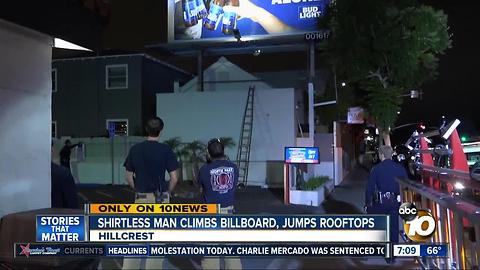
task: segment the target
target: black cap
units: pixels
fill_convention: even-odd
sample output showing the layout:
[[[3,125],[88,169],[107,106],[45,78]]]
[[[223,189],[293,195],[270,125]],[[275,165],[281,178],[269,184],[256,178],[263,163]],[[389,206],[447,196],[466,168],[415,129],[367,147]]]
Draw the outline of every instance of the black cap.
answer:
[[[213,138],[215,139],[212,139],[208,142],[207,147],[208,154],[213,158],[220,158],[224,156],[224,146],[222,142],[217,138]]]

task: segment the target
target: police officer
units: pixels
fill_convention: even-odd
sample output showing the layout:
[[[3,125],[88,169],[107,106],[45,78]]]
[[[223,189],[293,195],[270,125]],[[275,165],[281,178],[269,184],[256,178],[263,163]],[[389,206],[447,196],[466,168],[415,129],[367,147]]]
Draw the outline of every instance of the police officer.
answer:
[[[61,165],[69,169],[70,171],[70,166],[71,150],[76,147],[80,146],[83,143],[72,144],[70,140],[68,138],[65,142],[65,143],[60,152],[60,161]]]
[[[69,170],[63,166],[58,165],[52,162],[51,163],[51,208],[69,208],[78,209],[79,207],[78,197],[77,193],[77,189],[74,178]],[[54,144],[52,140],[52,156],[54,152],[53,146]]]
[[[238,182],[239,172],[238,167],[225,156],[224,151],[224,146],[219,139],[211,139],[207,145],[207,159],[209,162],[201,167],[199,174],[199,183],[201,187],[204,201],[205,203],[216,204],[220,204],[220,214],[234,214],[234,205],[235,189]],[[203,269],[220,269],[220,258],[204,258],[202,261],[202,265]],[[235,258],[231,257],[225,259],[225,269],[242,269],[240,258]]]
[[[399,185],[396,179],[407,178],[407,171],[400,165],[392,160],[393,150],[390,146],[381,146],[379,149],[379,157],[381,162],[373,167],[370,173],[366,190],[365,203],[366,211],[370,214],[385,214],[390,215],[390,222],[391,226],[390,233],[390,241],[394,243],[398,243],[399,237],[399,220],[398,211],[400,203],[399,196]]]
[[[126,171],[126,176],[128,183],[135,191],[135,203],[170,203],[170,194],[176,186],[178,179],[177,169],[180,167],[176,157],[171,148],[166,145],[159,142],[160,134],[164,127],[164,122],[158,117],[154,117],[147,121],[145,129],[148,136],[146,140],[133,146],[130,150],[124,164]],[[160,258],[147,258],[145,269],[162,269],[163,259]],[[140,269],[140,259],[134,258],[124,258],[123,269]],[[165,180],[165,172],[168,171],[170,178],[169,185]]]

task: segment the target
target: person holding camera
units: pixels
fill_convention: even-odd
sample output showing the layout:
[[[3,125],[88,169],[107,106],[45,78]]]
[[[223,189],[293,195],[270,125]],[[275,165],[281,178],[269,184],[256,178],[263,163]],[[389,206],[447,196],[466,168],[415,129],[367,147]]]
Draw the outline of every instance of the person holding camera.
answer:
[[[64,144],[59,154],[60,156],[60,164],[64,167],[68,169],[70,172],[70,164],[71,152],[73,148],[81,146],[82,144],[81,142],[72,145],[71,141],[68,139],[67,139]]]

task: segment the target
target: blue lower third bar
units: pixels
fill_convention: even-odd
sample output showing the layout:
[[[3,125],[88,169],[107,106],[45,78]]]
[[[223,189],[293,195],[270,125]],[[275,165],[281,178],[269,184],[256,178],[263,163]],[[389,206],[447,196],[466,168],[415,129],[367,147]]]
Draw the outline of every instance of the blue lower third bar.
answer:
[[[420,247],[420,256],[423,257],[445,257],[447,256],[448,248],[447,244],[422,244]]]
[[[106,257],[107,256],[111,256],[130,257],[149,256],[149,245],[141,245],[131,244],[129,245],[106,245],[105,250]]]

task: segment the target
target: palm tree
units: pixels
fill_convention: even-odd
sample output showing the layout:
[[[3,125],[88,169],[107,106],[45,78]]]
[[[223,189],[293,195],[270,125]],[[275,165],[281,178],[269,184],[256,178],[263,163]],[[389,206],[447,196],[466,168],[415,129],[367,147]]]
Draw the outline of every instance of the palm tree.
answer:
[[[206,149],[206,145],[203,143],[197,140],[194,141],[189,143],[185,144],[183,148],[185,152],[186,156],[186,161],[190,163],[192,171],[193,182],[196,184],[198,179],[198,174],[200,166],[200,164],[205,163],[206,161],[205,153]]]
[[[222,144],[223,144],[224,148],[225,149],[232,148],[236,146],[236,144],[233,138],[229,137],[220,137],[219,139]]]
[[[179,175],[179,181],[183,181],[183,170],[184,172],[183,164],[185,159],[188,154],[184,146],[185,144],[181,142],[181,141],[180,137],[174,137],[164,141],[164,144],[168,145],[170,147],[177,157],[179,161],[179,166],[180,170]]]
[[[180,137],[174,137],[164,141],[163,143],[169,146],[176,155],[180,158],[180,156],[178,155],[181,150],[182,146],[182,143]]]
[[[220,137],[219,139],[222,144],[223,144],[225,149],[227,148],[231,148],[236,146],[236,144],[234,140],[232,139],[234,138],[228,137]]]

